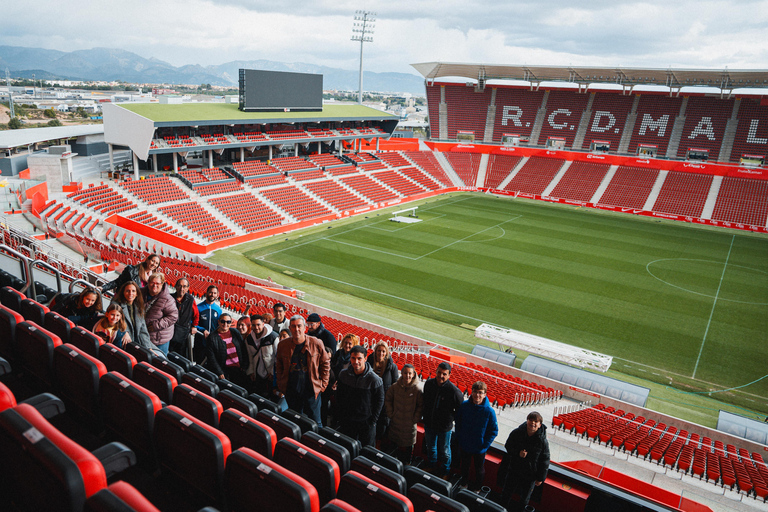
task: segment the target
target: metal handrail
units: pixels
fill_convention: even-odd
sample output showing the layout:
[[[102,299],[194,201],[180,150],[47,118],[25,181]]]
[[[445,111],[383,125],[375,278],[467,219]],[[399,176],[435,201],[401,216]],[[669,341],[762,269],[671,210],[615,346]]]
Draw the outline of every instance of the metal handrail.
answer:
[[[29,286],[32,291],[32,296],[36,299],[37,295],[35,282],[33,272],[35,266],[39,266],[48,270],[52,271],[55,275],[56,279],[57,291],[60,294],[62,290],[61,282],[62,280],[61,275],[61,271],[56,268],[46,261],[37,259],[30,263],[30,281]]]
[[[19,258],[20,266],[23,275],[26,282],[25,286],[19,291],[26,295],[26,291],[29,287],[30,267],[29,258],[20,253],[20,252],[5,244],[0,244],[0,250],[4,251],[10,254]]]

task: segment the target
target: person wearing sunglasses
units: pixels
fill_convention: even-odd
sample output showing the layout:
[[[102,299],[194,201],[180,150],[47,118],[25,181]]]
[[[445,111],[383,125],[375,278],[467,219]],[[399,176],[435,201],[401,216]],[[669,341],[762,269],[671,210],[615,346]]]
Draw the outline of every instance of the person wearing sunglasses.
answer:
[[[227,313],[222,313],[218,320],[218,328],[210,333],[207,339],[207,355],[205,367],[216,374],[219,378],[228,380],[240,386],[247,387],[246,373],[249,365],[249,361],[242,336],[239,330],[234,327],[232,317]]]

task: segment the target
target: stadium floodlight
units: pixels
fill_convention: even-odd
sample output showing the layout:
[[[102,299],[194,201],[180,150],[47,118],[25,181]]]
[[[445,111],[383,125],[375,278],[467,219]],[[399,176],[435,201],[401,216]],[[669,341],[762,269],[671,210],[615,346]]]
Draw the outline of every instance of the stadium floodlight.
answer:
[[[583,368],[587,368],[605,372],[610,368],[612,361],[612,356],[590,351],[552,340],[516,330],[502,328],[488,324],[481,324],[475,331],[475,337],[488,340],[504,346],[511,347]]]
[[[358,103],[362,104],[363,92],[363,44],[366,42],[373,42],[373,32],[375,27],[376,13],[371,11],[357,10],[354,17],[355,22],[352,29],[353,33],[351,40],[360,42],[359,77]]]
[[[7,66],[5,69],[6,80],[8,91],[9,102],[10,118],[11,119],[15,118],[15,114],[13,101],[11,85],[9,69]]]

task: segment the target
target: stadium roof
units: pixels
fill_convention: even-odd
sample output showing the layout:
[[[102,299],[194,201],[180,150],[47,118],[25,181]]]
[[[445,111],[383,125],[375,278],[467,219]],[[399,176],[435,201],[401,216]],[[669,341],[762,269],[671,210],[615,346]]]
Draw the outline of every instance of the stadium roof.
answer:
[[[444,77],[459,77],[482,81],[496,79],[519,80],[534,83],[545,81],[558,81],[582,84],[601,83],[619,84],[628,87],[639,85],[652,85],[665,86],[674,89],[691,86],[705,86],[728,90],[739,88],[768,88],[768,70],[754,70],[672,69],[605,67],[584,67],[564,66],[560,67],[434,62],[412,64],[412,66],[428,80]]]
[[[62,139],[67,139],[81,136],[90,135],[103,134],[105,127],[101,124],[94,125],[82,125],[55,127],[33,128],[29,128],[14,130],[7,130],[0,132],[0,150],[5,150],[18,147],[28,146],[36,143]]]
[[[122,103],[118,106],[153,121],[156,127],[187,126],[191,124],[203,125],[244,124],[261,124],[295,122],[348,121],[357,121],[391,119],[398,117],[373,108],[355,104],[345,104],[341,105],[325,104],[320,112],[301,112],[297,111],[281,112],[246,112],[240,111],[237,104],[212,103],[163,104],[153,103]]]

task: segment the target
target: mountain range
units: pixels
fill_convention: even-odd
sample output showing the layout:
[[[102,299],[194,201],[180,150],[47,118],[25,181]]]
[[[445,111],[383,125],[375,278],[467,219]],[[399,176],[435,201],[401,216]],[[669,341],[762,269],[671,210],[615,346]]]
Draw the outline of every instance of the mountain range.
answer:
[[[7,46],[0,46],[0,72],[8,68],[13,77],[45,79],[62,79],[92,81],[121,81],[133,83],[174,84],[189,84],[194,85],[206,83],[224,86],[238,86],[239,68],[323,74],[323,89],[356,91],[358,87],[358,71],[327,67],[306,63],[287,63],[267,60],[235,61],[210,66],[188,65],[177,67],[155,58],[146,58],[123,49],[97,48],[68,52],[38,48]],[[364,90],[370,91],[424,95],[425,91],[423,79],[419,76],[405,73],[364,71]]]

